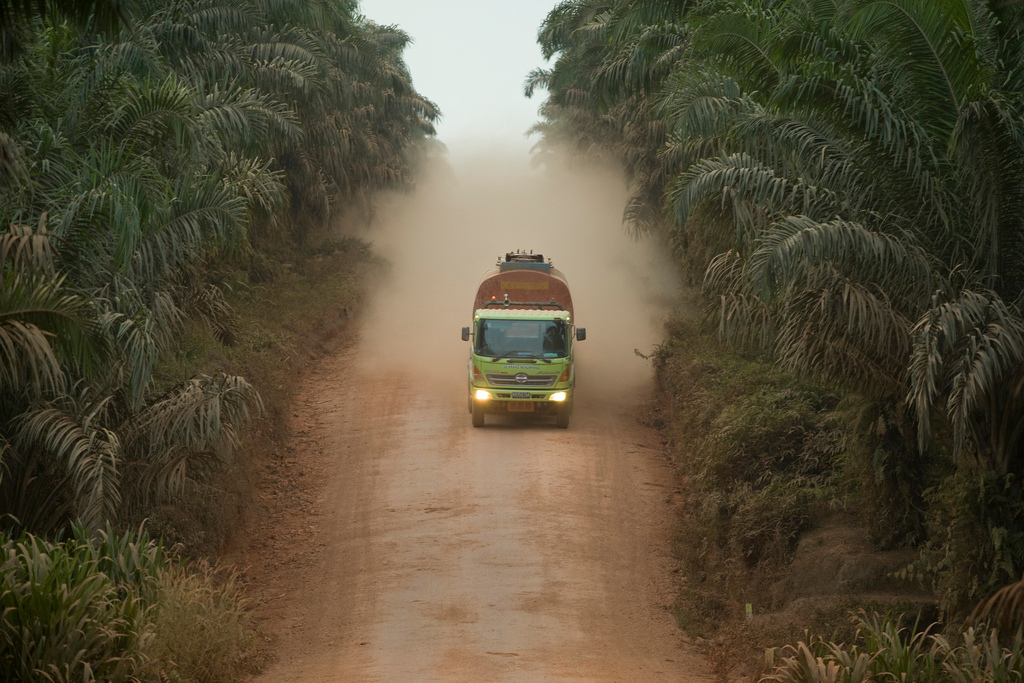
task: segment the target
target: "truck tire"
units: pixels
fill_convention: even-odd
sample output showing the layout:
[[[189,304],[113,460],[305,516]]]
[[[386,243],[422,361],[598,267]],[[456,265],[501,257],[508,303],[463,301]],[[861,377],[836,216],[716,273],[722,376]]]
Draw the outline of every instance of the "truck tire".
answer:
[[[485,413],[482,407],[477,401],[472,401],[471,411],[472,415],[472,425],[474,428],[483,427],[485,422]]]
[[[569,405],[559,408],[556,412],[556,424],[558,428],[566,429],[569,427],[571,411]]]

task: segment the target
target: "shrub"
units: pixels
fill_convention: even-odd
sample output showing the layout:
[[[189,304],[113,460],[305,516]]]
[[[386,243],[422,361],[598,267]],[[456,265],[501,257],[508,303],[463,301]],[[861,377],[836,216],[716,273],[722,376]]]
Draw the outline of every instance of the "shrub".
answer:
[[[954,617],[963,617],[978,600],[993,594],[999,588],[1013,582],[1024,572],[1024,529],[1020,526],[1024,515],[1024,492],[1014,475],[1000,476],[988,471],[969,472],[961,468],[930,491],[928,520],[929,540],[921,549],[920,557],[902,574],[927,586],[935,592],[944,613]]]
[[[736,502],[730,525],[730,535],[736,554],[742,557],[749,567],[763,562],[782,562],[794,547],[799,534],[810,526],[811,494],[808,487],[798,482],[787,482],[775,480],[759,491],[742,490],[735,493]]]

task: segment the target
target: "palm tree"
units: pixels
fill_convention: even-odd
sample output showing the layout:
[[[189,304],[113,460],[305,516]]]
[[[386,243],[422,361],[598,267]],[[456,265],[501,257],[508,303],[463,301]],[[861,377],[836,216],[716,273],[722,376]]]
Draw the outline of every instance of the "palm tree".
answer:
[[[631,172],[635,191],[624,216],[642,230],[665,230],[717,314],[721,336],[770,354],[789,367],[858,391],[875,401],[891,468],[901,469],[918,487],[904,496],[908,524],[920,533],[924,464],[941,450],[948,432],[958,468],[992,474],[1000,487],[1024,469],[1024,318],[1019,303],[1024,288],[1021,210],[1024,200],[1024,93],[1020,4],[961,0],[849,0],[833,1],[725,0],[689,4],[623,0],[601,4],[579,0],[558,5],[541,31],[541,45],[558,59],[552,69],[534,74],[534,82],[549,88],[542,133],[596,144]],[[651,154],[645,145],[660,134],[665,141]]]
[[[260,0],[147,1],[103,6],[116,9],[117,21],[48,3],[10,3],[22,48],[0,63],[0,225],[11,225],[0,244],[0,452],[7,473],[0,480],[0,512],[12,513],[20,526],[47,531],[73,517],[94,528],[149,498],[177,495],[194,478],[228,462],[241,429],[262,410],[258,392],[240,377],[200,377],[157,392],[151,379],[158,359],[173,348],[186,320],[205,321],[225,344],[232,340],[231,312],[218,288],[204,279],[200,268],[210,260],[243,257],[252,247],[254,225],[300,234],[306,224],[327,220],[338,205],[366,203],[374,191],[410,184],[414,149],[432,133],[438,109],[414,90],[401,54],[409,39],[402,31],[366,22],[349,3],[283,3]]]
[[[111,32],[127,20],[126,3],[120,0],[0,0],[0,56],[10,58],[21,52],[31,30],[32,22],[38,19],[64,19],[69,20],[84,29],[98,32]]]

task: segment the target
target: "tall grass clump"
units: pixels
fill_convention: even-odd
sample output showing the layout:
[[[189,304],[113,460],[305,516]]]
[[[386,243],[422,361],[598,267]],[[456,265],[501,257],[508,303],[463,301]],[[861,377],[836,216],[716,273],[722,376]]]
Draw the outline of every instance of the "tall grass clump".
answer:
[[[217,570],[203,561],[189,566],[170,566],[159,575],[157,582],[160,598],[150,616],[156,635],[150,650],[161,664],[162,678],[169,681],[192,681],[198,683],[228,683],[250,668],[256,650],[255,633],[251,627],[236,575]]]
[[[110,529],[92,534],[77,526],[67,540],[59,543],[28,534],[15,538],[0,533],[0,681],[136,681],[140,680],[213,681],[235,680],[252,641],[235,581],[229,577],[222,582],[208,567],[190,568],[171,562],[163,548],[144,532],[112,533]]]

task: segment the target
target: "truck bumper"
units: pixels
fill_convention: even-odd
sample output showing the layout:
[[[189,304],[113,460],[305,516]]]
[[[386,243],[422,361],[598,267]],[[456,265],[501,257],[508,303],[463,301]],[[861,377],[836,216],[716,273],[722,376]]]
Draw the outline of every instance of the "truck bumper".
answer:
[[[572,390],[568,388],[554,388],[541,391],[537,390],[518,392],[503,388],[480,387],[470,386],[470,393],[471,410],[473,403],[486,412],[493,413],[554,415],[557,411],[571,409]],[[551,395],[560,394],[564,395],[566,399],[560,401],[552,400]],[[483,398],[478,395],[481,391],[486,392],[488,396]]]

